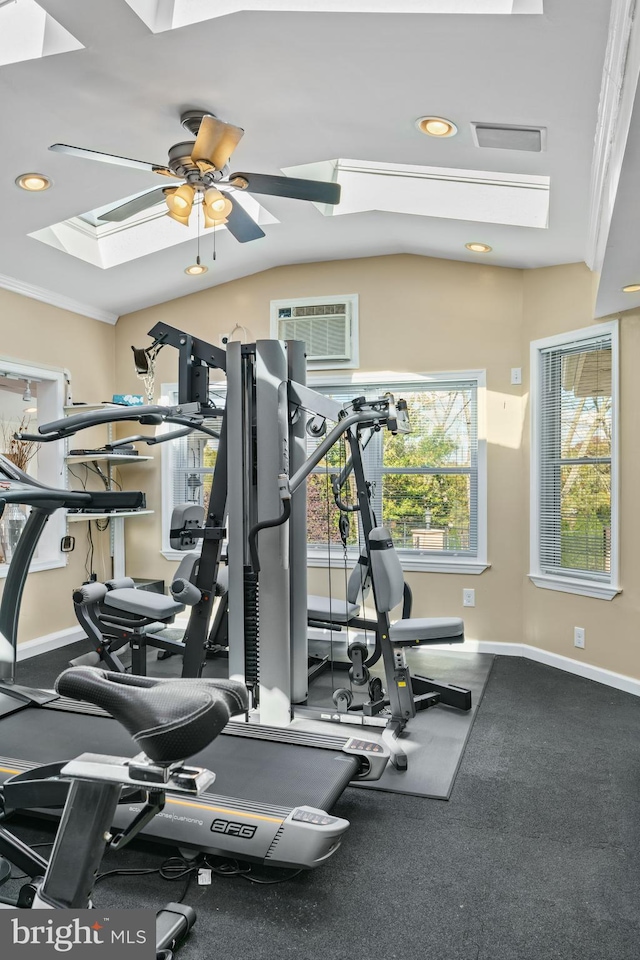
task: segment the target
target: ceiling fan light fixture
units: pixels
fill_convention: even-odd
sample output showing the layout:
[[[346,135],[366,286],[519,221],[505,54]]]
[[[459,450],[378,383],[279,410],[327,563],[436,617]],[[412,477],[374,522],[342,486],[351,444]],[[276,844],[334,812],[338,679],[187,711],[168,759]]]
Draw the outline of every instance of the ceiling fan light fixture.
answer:
[[[487,244],[479,242],[470,242],[464,245],[470,251],[476,253],[487,253],[492,251],[492,247]]]
[[[50,178],[42,174],[32,172],[23,174],[16,178],[15,182],[18,187],[28,192],[41,192],[51,188],[52,182]]]
[[[166,215],[172,219],[183,225],[188,227],[189,223],[189,216],[182,216],[174,212],[169,208]]]
[[[179,216],[186,217],[190,215],[194,200],[195,194],[195,188],[189,184],[183,184],[174,191],[166,193],[166,202],[170,210]]]
[[[228,222],[226,218],[222,218],[218,215],[211,217],[208,212],[206,207],[203,206],[204,221],[204,225],[205,229],[214,228],[218,227],[227,223]]]
[[[209,219],[219,220],[226,219],[232,210],[232,202],[214,187],[205,190],[204,199],[204,207]]]
[[[189,276],[200,276],[207,272],[208,272],[208,267],[201,263],[199,254],[196,259],[196,263],[189,266],[185,268],[184,273]]]
[[[442,139],[452,137],[456,135],[458,131],[456,124],[452,121],[442,117],[434,116],[419,117],[415,122],[417,128],[424,134]]]

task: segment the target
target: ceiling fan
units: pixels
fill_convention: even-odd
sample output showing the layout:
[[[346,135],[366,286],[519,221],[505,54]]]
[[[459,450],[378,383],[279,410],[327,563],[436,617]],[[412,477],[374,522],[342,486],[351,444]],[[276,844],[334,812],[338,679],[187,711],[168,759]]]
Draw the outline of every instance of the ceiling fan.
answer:
[[[235,190],[336,205],[340,199],[340,187],[337,183],[242,172],[230,174],[228,162],[245,132],[242,128],[223,121],[208,112],[192,110],[181,115],[181,124],[196,139],[176,144],[169,149],[167,165],[150,163],[59,143],[51,145],[50,150],[94,160],[149,171],[180,182],[175,185],[160,187],[110,209],[98,218],[103,221],[121,222],[164,201],[168,207],[167,216],[187,226],[197,196],[201,194],[205,228],[225,223],[231,234],[241,243],[265,237],[264,232],[240,204],[232,200]]]

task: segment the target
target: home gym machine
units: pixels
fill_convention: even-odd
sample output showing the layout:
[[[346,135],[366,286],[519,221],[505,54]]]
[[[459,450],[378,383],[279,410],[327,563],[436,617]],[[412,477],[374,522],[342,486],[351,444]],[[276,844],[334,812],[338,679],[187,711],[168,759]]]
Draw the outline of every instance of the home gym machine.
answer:
[[[308,694],[306,478],[344,435],[350,448],[350,467],[341,479],[342,485],[353,470],[367,555],[370,551],[370,533],[376,526],[362,460],[361,440],[384,428],[394,433],[410,431],[405,404],[389,394],[376,398],[356,397],[346,405],[307,388],[304,344],[297,341],[260,340],[254,344],[228,343],[225,353],[160,323],[149,332],[154,344],[170,344],[179,350],[179,397],[183,402],[208,399],[208,367],[224,367],[227,384],[226,416],[218,447],[210,509],[203,533],[202,558],[213,552],[207,531],[218,518],[226,516],[228,524],[228,642],[229,676],[243,681],[252,691],[261,722],[283,728],[299,715],[382,728],[395,766],[406,770],[406,758],[397,739],[417,710],[443,701],[465,710],[470,708],[470,693],[452,685],[431,683],[427,678],[411,679],[402,647],[423,642],[463,642],[462,620],[437,635],[434,621],[411,621],[417,632],[391,643],[388,610],[379,610],[377,636],[384,665],[386,692],[380,690],[374,704],[358,713],[330,704],[331,710],[304,707]],[[188,632],[190,641],[198,634],[197,650],[207,641],[204,622],[196,623],[191,615]],[[226,475],[226,502],[214,500],[214,491],[222,489],[221,472]],[[219,541],[214,541],[217,555],[206,563],[209,570],[219,563]],[[309,435],[319,441],[309,457],[306,446]],[[327,419],[336,425],[324,435]]]
[[[185,530],[183,535],[204,541],[193,585],[198,600],[192,607],[184,642],[183,676],[198,676],[202,669],[227,519],[228,523],[228,639],[229,677],[243,681],[252,691],[261,724],[285,728],[308,695],[306,478],[344,435],[349,445],[367,551],[374,520],[361,455],[360,436],[383,429],[408,432],[406,406],[389,395],[374,398],[358,397],[343,405],[306,387],[304,343],[264,340],[251,344],[229,343],[225,351],[162,323],[150,331],[153,350],[170,345],[179,351],[178,404],[170,420],[182,424],[185,417],[201,418],[220,416],[218,449],[207,519],[202,530]],[[386,693],[379,689],[372,705],[356,714],[340,701],[327,710],[314,711],[317,718],[384,728],[395,765],[406,769],[406,758],[396,739],[417,710],[439,702],[442,694],[410,676],[402,647],[420,642],[462,642],[462,620],[456,634],[405,637],[403,642],[390,643],[388,612],[379,605],[379,639],[385,671]],[[88,413],[39,428],[44,441],[59,439],[95,422]],[[209,398],[209,371],[213,368],[226,372],[227,400],[224,412],[212,408]],[[319,425],[330,419],[336,424],[307,456],[307,432],[319,437]],[[129,600],[117,588],[107,597],[110,607]],[[119,412],[118,419],[147,419],[144,406],[136,413]]]

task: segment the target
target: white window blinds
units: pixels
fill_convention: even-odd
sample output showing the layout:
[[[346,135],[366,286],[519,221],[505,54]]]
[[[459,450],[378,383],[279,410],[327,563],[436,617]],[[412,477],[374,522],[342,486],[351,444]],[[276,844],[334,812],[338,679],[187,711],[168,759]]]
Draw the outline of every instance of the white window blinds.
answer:
[[[542,573],[607,582],[611,581],[612,519],[612,439],[613,435],[612,338],[610,333],[541,349],[539,368],[539,437],[538,462],[539,477],[538,530],[539,567]]]

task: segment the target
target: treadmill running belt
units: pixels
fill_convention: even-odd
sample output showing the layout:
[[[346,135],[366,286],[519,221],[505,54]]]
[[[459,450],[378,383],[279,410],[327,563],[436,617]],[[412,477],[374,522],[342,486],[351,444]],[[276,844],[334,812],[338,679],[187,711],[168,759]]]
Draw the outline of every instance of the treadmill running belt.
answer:
[[[203,751],[190,759],[190,763],[208,768],[217,774],[209,793],[285,807],[310,806],[329,811],[358,771],[358,759],[338,751],[264,741],[222,734]],[[2,719],[0,753],[3,757],[15,757],[30,763],[39,764],[71,759],[85,752],[89,752],[131,757],[139,752],[125,730],[113,719],[36,708],[28,708]]]

